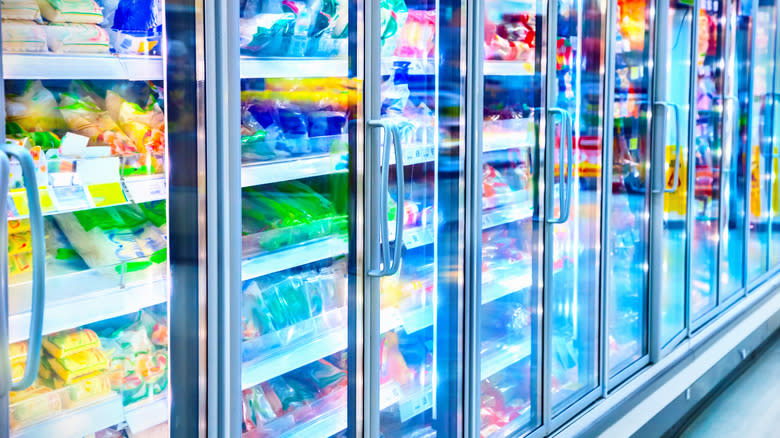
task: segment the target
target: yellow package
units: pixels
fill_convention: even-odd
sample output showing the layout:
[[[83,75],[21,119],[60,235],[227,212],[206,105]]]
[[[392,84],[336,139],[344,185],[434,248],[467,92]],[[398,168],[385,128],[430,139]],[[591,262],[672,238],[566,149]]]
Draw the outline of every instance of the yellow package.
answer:
[[[31,252],[31,235],[29,231],[27,232],[22,232],[8,235],[8,254],[13,255]]]
[[[42,386],[38,386],[34,386],[24,391],[10,393],[10,401],[11,403],[9,411],[11,429],[15,429],[34,422],[41,419],[53,416],[62,409],[62,401],[60,398],[60,394]]]
[[[108,377],[102,374],[96,374],[87,378],[81,379],[68,386],[66,390],[69,397],[64,397],[66,408],[72,408],[81,404],[101,398],[111,393],[111,385]]]
[[[47,357],[48,363],[51,368],[66,384],[70,384],[80,378],[98,371],[104,370],[108,365],[108,361],[104,353],[98,349],[94,348],[88,350],[84,350],[77,353],[71,354],[66,357],[59,359]]]
[[[27,342],[25,341],[14,343],[9,345],[9,356],[11,363],[24,362],[26,359],[28,348]]]
[[[9,274],[10,276],[21,274],[32,270],[32,252],[22,253],[9,256]]]
[[[12,220],[8,220],[7,225],[8,233],[11,234],[21,233],[30,231],[30,225],[28,220],[24,219],[16,219]]]
[[[47,336],[43,338],[42,344],[45,350],[52,356],[59,359],[86,350],[95,348],[100,346],[98,335],[94,331],[87,329],[81,330],[70,330]]]

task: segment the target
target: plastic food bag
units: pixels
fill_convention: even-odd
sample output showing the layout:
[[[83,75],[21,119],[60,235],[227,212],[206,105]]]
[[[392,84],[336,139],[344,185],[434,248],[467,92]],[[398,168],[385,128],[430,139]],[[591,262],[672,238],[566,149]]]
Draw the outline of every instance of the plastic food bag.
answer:
[[[41,22],[41,16],[40,9],[35,0],[2,0],[2,16],[4,20],[25,20]],[[8,47],[5,45],[4,50],[9,51]],[[8,21],[3,21],[3,25],[4,27]]]
[[[164,127],[164,117],[158,105],[154,105],[150,108],[145,109],[134,103],[128,101],[113,91],[108,91],[106,95],[106,108],[112,119],[117,121],[122,130],[133,140],[139,153],[150,152],[160,153],[164,152],[164,132],[157,127]]]
[[[47,43],[45,27],[34,22],[30,21],[3,20],[2,27],[2,34],[3,50],[6,52],[47,52]],[[6,10],[4,5],[1,13],[5,14]]]
[[[96,4],[94,0],[37,0],[41,13],[48,21],[58,23],[74,23],[97,24],[103,22],[103,16],[100,7]]]
[[[29,132],[49,132],[61,129],[66,126],[61,113],[57,108],[57,101],[52,93],[42,85],[41,81],[28,81],[21,95],[7,94],[6,103],[6,112],[7,122],[15,122],[23,129]]]
[[[128,271],[143,269],[154,263],[160,263],[166,259],[165,251],[167,242],[164,234],[146,218],[137,206],[131,205],[120,206],[80,212],[69,213],[55,216],[55,220],[78,253],[90,267],[109,266],[127,263],[125,267]]]
[[[48,45],[52,52],[59,53],[109,53],[109,38],[107,32],[102,28],[96,25],[90,24],[61,24],[53,23],[45,27],[47,37]]]
[[[62,93],[59,109],[71,131],[78,134],[86,136],[90,139],[90,145],[95,146],[107,145],[111,147],[111,153],[117,155],[130,154],[138,152],[134,143],[121,129],[106,111],[101,110],[99,106],[90,99],[71,93]]]

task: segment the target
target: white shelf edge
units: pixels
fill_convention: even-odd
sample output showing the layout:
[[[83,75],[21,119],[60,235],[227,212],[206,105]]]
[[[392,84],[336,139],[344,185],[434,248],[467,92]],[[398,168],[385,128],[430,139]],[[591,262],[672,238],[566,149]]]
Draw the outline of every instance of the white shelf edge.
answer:
[[[249,258],[242,261],[242,281],[248,280],[295,267],[346,254],[348,250],[348,243],[341,237],[330,237],[318,241],[302,244]]]
[[[241,79],[260,78],[300,78],[323,77],[348,77],[348,60],[344,58],[309,58],[305,57],[295,58],[263,58],[241,57],[240,64],[240,75]]]
[[[100,54],[99,55],[77,54],[30,53],[3,53],[3,69],[4,79],[98,79],[121,80],[163,80],[164,74],[162,56],[143,56]],[[52,63],[56,63],[57,67],[52,69]]]
[[[45,437],[74,438],[87,436],[104,429],[120,423],[124,420],[122,401],[119,395],[114,394],[106,398],[99,400],[87,405],[69,410],[61,411],[55,416],[11,432],[11,438],[36,438]]]
[[[288,181],[318,176],[347,172],[346,166],[342,169],[337,169],[337,164],[345,161],[328,154],[309,157],[273,161],[248,163],[242,165],[241,180],[242,187],[248,187],[284,181]]]
[[[508,351],[495,352],[481,357],[480,380],[486,379],[516,363],[523,359],[527,358],[531,353],[531,348],[530,341],[527,340],[518,345],[514,346],[514,350]]]
[[[125,420],[132,433],[136,434],[168,421],[168,400],[167,393],[154,400],[147,402],[138,402],[141,404],[126,406],[124,412]]]
[[[72,297],[51,302],[47,301],[44,308],[43,333],[48,334],[115,317],[128,314],[167,301],[166,279],[159,279],[153,282],[113,289],[104,293],[100,291]],[[13,343],[27,339],[29,332],[30,314],[29,310],[9,316],[9,341]]]
[[[509,61],[491,60],[484,62],[483,73],[486,76],[528,76],[534,74],[534,65],[531,63],[520,61]]]

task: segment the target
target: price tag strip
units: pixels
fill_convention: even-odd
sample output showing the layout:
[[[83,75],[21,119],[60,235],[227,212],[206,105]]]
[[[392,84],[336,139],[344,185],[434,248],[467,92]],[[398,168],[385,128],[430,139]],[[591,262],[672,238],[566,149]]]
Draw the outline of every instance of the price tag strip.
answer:
[[[416,392],[402,398],[402,399],[399,403],[399,411],[401,422],[405,422],[417,415],[433,407],[433,396],[432,389],[429,385],[425,387],[421,388]]]

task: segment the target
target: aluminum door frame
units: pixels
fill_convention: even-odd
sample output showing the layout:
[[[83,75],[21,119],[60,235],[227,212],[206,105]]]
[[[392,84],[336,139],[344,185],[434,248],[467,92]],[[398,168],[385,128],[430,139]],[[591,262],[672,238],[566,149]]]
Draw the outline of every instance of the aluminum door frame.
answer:
[[[207,137],[209,109],[208,89],[203,89],[208,67],[204,54],[208,54],[206,38],[210,31],[205,0],[178,0],[165,3],[164,55],[167,162],[175,164],[167,166],[169,236],[168,241],[169,267],[169,290],[168,313],[171,328],[169,383],[169,432],[171,436],[206,436],[208,428],[214,425],[208,418],[210,399],[207,395],[209,387],[218,381],[209,366],[211,349],[209,343],[219,338],[208,336],[207,330],[212,327],[207,322],[214,298],[212,266],[208,261],[210,254],[218,248],[211,236],[209,200],[208,180],[209,166],[216,164]],[[186,62],[171,62],[170,55],[172,46],[177,49],[177,56],[186,56]],[[174,90],[182,99],[170,99]]]
[[[0,438],[7,438],[10,434],[10,397],[5,391],[6,382],[0,385]],[[3,281],[0,285],[0,319],[0,328],[6,335],[8,332],[8,279],[6,275],[0,276]],[[3,58],[4,52],[2,46],[2,39],[0,39],[0,102],[4,102],[0,107],[0,117],[5,122],[5,82],[3,70]],[[7,242],[7,214],[4,210],[0,215],[0,220],[6,221],[0,233],[4,234],[4,242]],[[0,133],[0,141],[5,145],[5,128]],[[8,263],[7,252],[3,257],[4,264]],[[8,194],[0,192],[0,196],[6,197],[7,203]],[[2,168],[8,167],[4,164],[0,166],[0,171],[6,171]],[[2,32],[2,20],[0,20],[0,35]],[[2,372],[0,377],[4,378],[6,373]],[[0,364],[4,368],[6,364]]]
[[[240,144],[240,104],[239,11],[238,2],[222,2],[218,0],[205,0],[204,18],[205,24],[205,68],[207,167],[206,175],[207,191],[208,253],[209,266],[208,283],[208,409],[211,419],[208,424],[208,436],[239,436],[241,432],[242,405],[241,390],[241,236],[241,163],[240,148],[233,146]]]
[[[745,182],[744,193],[745,205],[743,231],[743,263],[742,267],[743,273],[742,290],[741,297],[746,297],[749,290],[749,252],[750,234],[752,170],[753,150],[752,138],[753,132],[753,123],[757,123],[753,118],[754,92],[753,67],[755,63],[756,52],[757,22],[756,22],[758,10],[759,0],[751,0],[751,25],[750,48],[751,47],[749,73],[748,112],[746,164]]]

